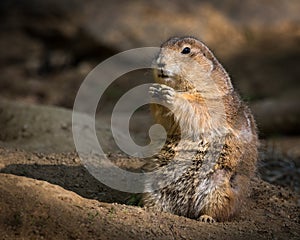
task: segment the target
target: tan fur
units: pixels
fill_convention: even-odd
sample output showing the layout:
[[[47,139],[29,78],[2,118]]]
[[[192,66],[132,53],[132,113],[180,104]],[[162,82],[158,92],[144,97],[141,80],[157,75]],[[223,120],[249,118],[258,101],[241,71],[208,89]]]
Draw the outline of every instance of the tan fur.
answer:
[[[256,128],[252,114],[234,90],[229,77],[227,73],[208,48],[200,41],[191,37],[173,38],[162,44],[160,53],[156,61],[157,66],[154,72],[155,80],[173,96],[166,106],[153,104],[151,108],[155,121],[165,127],[168,137],[166,145],[149,166],[148,171],[164,168],[167,181],[161,179],[161,189],[152,189],[148,186],[149,192],[144,196],[143,200],[146,206],[180,215],[205,221],[211,220],[224,221],[229,220],[239,212],[241,204],[248,192],[250,179],[255,172],[257,155],[257,139]],[[173,180],[174,172],[181,170],[181,164],[186,161],[192,162],[179,178]],[[185,47],[189,47],[192,51],[186,55],[181,52]],[[175,167],[169,167],[168,163],[175,163]],[[157,93],[165,94],[159,89]]]

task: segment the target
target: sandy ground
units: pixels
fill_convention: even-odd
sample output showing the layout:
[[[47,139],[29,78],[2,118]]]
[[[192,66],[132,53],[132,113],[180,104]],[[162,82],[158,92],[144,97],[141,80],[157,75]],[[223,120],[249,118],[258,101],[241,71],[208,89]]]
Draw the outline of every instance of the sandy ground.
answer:
[[[201,239],[299,239],[300,235],[300,208],[295,193],[281,187],[269,184],[261,180],[253,179],[253,191],[248,201],[244,206],[240,217],[230,222],[207,224],[186,218],[159,212],[151,212],[139,207],[119,204],[128,201],[131,195],[111,190],[97,181],[85,170],[77,156],[73,153],[57,154],[36,154],[15,150],[2,149],[0,151],[1,175],[0,188],[1,202],[0,228],[2,233],[2,239]],[[102,201],[118,203],[106,203]]]
[[[293,191],[258,179],[253,179],[251,195],[243,207],[241,216],[229,222],[210,224],[206,224],[190,219],[160,212],[151,212],[138,206],[129,206],[137,203],[138,196],[111,189],[97,180],[85,169],[75,151],[71,136],[70,119],[71,111],[58,108],[17,104],[9,102],[1,102],[0,122],[7,124],[2,129],[0,153],[0,230],[2,239],[300,239],[300,200],[297,194],[299,183],[297,176],[298,167],[292,172],[283,165],[279,170],[283,174],[272,183],[290,187]],[[274,171],[274,163],[278,168],[285,158],[278,155],[271,163],[264,162],[260,167],[262,177],[271,182],[278,170]],[[109,156],[117,165],[133,170],[138,169],[142,163],[135,159],[128,158],[118,153],[114,153]],[[298,154],[299,138],[292,140],[284,140],[282,145],[277,141],[271,141],[274,146],[279,145],[283,147],[282,152],[287,151],[292,159],[300,159]],[[103,125],[97,130],[108,142],[112,140],[106,133],[106,129]],[[292,187],[290,178],[296,183]],[[268,171],[274,173],[268,176]],[[26,130],[21,126],[27,125]]]

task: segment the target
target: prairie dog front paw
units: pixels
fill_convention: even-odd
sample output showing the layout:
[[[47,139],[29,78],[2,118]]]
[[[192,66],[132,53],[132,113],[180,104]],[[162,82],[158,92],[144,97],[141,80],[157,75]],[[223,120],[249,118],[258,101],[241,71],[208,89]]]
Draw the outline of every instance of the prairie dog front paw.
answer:
[[[149,89],[149,93],[151,97],[164,103],[169,104],[173,104],[175,99],[176,91],[172,88],[168,86],[161,84],[153,84]]]

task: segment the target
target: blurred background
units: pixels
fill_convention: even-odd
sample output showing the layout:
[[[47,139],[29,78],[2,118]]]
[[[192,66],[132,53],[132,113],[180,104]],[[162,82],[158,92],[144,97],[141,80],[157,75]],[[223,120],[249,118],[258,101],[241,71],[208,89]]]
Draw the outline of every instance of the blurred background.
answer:
[[[158,46],[171,36],[196,36],[207,44],[230,74],[235,87],[250,105],[257,120],[261,139],[272,139],[271,145],[279,146],[282,152],[293,159],[293,166],[299,166],[300,98],[300,0],[294,0],[191,0],[187,1],[135,0],[120,1],[114,0],[104,0],[100,1],[90,0],[1,0],[0,5],[0,72],[0,101],[19,102],[29,104],[49,105],[72,109],[75,97],[80,85],[86,76],[97,64],[118,52],[140,47]],[[118,99],[125,91],[135,84],[140,83],[140,78],[144,77],[151,82],[151,73],[138,74],[133,77],[125,76],[107,91],[104,102],[108,106]],[[0,122],[1,128],[0,141],[4,142],[11,138],[8,131],[9,117],[1,118],[10,105],[2,104],[0,109]]]

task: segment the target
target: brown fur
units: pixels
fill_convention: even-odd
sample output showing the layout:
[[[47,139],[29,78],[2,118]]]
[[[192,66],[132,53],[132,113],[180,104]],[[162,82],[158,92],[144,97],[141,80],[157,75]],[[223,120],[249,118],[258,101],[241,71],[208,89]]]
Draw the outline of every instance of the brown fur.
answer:
[[[239,212],[242,202],[248,194],[250,179],[256,170],[257,148],[257,138],[255,122],[249,109],[241,100],[239,96],[233,89],[229,76],[210,50],[200,41],[191,37],[173,38],[162,44],[160,53],[156,61],[157,66],[154,72],[156,82],[167,89],[173,98],[167,107],[154,103],[151,108],[155,121],[165,127],[168,137],[165,146],[152,162],[144,167],[149,170],[163,169],[166,179],[161,180],[161,188],[151,190],[145,194],[143,199],[145,206],[172,213],[206,221],[224,221],[229,220]],[[180,170],[182,165],[186,161],[191,163],[176,180],[172,178],[172,173]],[[187,54],[180,53],[185,47],[189,47],[192,51]],[[168,163],[176,163],[170,167]],[[157,90],[159,94],[161,90]],[[191,155],[191,151],[195,153]]]

